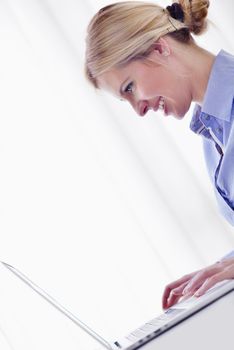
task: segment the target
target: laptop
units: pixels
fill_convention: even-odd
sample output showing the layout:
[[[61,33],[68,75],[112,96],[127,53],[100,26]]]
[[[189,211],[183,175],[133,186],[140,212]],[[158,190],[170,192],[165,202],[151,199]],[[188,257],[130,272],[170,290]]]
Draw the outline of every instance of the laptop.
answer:
[[[16,268],[4,262],[1,262],[4,266],[25,283],[48,302],[96,340],[96,341],[107,349],[112,350],[134,350],[139,348],[146,344],[165,332],[193,315],[216,301],[225,295],[233,291],[234,291],[234,280],[226,280],[218,283],[207,291],[204,295],[198,298],[193,296],[182,300],[168,309],[163,313],[151,320],[150,320],[121,339],[113,341],[109,341],[105,339],[83,322],[75,315],[67,309],[41,288]]]

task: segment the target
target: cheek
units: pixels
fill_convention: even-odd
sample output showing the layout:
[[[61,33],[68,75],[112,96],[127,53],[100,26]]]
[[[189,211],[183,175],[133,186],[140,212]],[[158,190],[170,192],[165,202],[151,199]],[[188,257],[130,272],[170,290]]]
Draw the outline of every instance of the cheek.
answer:
[[[182,105],[187,105],[191,103],[191,96],[189,87],[185,79],[184,79],[180,77],[175,77],[175,79],[172,79],[169,85],[170,85],[170,90],[171,96],[173,99],[175,103]]]
[[[138,98],[141,99],[150,99],[154,98],[159,95],[160,95],[160,87],[155,77],[151,76],[147,76],[138,83],[137,90]]]
[[[190,107],[192,101],[188,94],[181,94],[176,97],[178,98],[174,97],[176,98],[174,104],[174,110],[175,116],[179,118],[179,119],[184,117],[184,116],[188,111]]]

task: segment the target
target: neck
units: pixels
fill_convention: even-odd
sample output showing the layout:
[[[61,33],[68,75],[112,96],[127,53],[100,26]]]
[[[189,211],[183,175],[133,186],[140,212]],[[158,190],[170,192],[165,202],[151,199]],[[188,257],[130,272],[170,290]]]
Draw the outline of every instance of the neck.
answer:
[[[188,62],[187,60],[187,65],[192,73],[191,82],[191,90],[192,100],[200,105],[202,105],[205,94],[207,87],[211,71],[216,56],[204,49],[198,46],[193,44],[190,48],[189,53],[190,56]]]

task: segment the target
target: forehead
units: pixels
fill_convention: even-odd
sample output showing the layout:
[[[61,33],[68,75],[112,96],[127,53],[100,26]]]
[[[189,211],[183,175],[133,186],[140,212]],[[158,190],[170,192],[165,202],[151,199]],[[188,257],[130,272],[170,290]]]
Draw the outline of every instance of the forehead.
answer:
[[[101,89],[106,91],[118,98],[122,97],[120,94],[119,90],[122,84],[130,78],[133,78],[133,73],[136,74],[138,68],[139,62],[135,61],[129,63],[123,67],[119,68],[113,68],[110,70],[104,73],[98,77],[98,83]]]
[[[104,90],[119,98],[121,97],[119,91],[120,87],[123,82],[127,77],[127,65],[126,67],[120,68],[114,68],[104,73],[98,77],[98,82],[100,89]]]

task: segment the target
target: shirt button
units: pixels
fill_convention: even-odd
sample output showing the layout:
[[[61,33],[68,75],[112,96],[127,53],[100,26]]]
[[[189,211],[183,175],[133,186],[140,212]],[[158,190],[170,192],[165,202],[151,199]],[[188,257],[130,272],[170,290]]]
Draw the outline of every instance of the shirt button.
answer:
[[[222,128],[220,127],[218,127],[217,130],[218,133],[221,133],[222,132]]]

